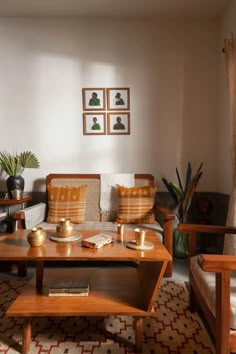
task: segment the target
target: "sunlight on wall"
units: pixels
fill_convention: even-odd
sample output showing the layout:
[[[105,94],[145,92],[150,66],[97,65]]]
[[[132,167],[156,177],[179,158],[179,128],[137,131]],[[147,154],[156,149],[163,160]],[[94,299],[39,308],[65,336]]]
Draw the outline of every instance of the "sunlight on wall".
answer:
[[[1,125],[4,121],[4,131],[11,134],[2,134],[0,145],[6,148],[30,149],[36,153],[42,165],[39,170],[27,173],[26,189],[31,190],[35,179],[43,179],[49,173],[57,172],[98,173],[102,172],[137,173],[153,173],[156,178],[165,175],[170,179],[175,176],[175,167],[184,159],[196,160],[204,153],[209,166],[204,188],[215,190],[216,157],[212,156],[216,142],[211,136],[215,136],[214,127],[215,112],[217,111],[215,92],[212,88],[217,86],[215,48],[218,40],[215,21],[202,20],[200,24],[196,21],[164,21],[158,22],[104,19],[22,19],[0,19],[0,22],[0,74],[3,97],[0,109]],[[131,96],[130,120],[131,124],[131,134],[126,136],[118,135],[89,136],[83,135],[82,100],[82,91],[84,87],[90,88],[109,87],[129,87]],[[188,72],[185,71],[185,88],[182,83],[185,63],[181,60],[184,50],[189,53]],[[201,137],[201,143],[195,137]]]

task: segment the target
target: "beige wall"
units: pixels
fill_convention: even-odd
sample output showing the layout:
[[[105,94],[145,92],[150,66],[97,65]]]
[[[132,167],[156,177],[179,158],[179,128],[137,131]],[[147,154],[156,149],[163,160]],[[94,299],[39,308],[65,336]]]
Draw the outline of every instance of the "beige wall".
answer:
[[[175,180],[175,166],[185,171],[186,164],[189,159],[195,168],[204,160],[204,176],[198,189],[204,191],[222,191],[218,178],[220,149],[219,144],[220,113],[219,100],[219,22],[215,20],[190,20],[162,21],[94,19],[20,19],[1,18],[0,23],[0,108],[1,130],[0,149],[17,150],[30,149],[37,154],[41,162],[40,170],[25,170],[26,190],[40,189],[39,184],[33,182],[52,172],[83,173],[115,172],[119,173],[132,172],[153,173],[162,190],[161,176]],[[82,100],[81,93],[83,87],[131,87],[131,136],[84,136],[82,122]]]
[[[232,182],[231,155],[230,150],[230,139],[229,126],[230,126],[228,110],[228,96],[227,85],[226,72],[225,59],[224,55],[221,51],[224,45],[224,38],[228,38],[231,36],[231,32],[235,32],[236,26],[236,0],[231,0],[225,12],[221,22],[220,42],[220,46],[219,50],[220,54],[220,72],[219,70],[220,78],[220,109],[219,132],[219,147],[220,145],[219,154],[218,166],[219,170],[219,189],[224,192],[228,194],[231,192]]]

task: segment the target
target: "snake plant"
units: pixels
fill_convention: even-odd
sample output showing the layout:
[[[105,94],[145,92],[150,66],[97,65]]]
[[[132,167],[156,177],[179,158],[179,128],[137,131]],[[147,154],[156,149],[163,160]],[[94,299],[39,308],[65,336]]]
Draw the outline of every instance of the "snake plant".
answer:
[[[170,193],[177,207],[177,216],[180,223],[185,222],[188,211],[191,204],[192,198],[196,189],[203,172],[202,170],[203,162],[202,162],[195,173],[192,177],[192,167],[190,162],[188,162],[185,180],[185,185],[182,181],[177,167],[176,172],[178,183],[169,181],[165,178],[161,178],[164,184]]]

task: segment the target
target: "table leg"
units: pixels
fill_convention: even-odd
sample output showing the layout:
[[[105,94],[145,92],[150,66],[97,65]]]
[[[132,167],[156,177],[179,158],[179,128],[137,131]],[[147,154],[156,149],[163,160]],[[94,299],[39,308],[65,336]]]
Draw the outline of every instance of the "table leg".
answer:
[[[36,286],[37,290],[41,290],[43,285],[43,279],[44,267],[44,263],[43,261],[40,261],[36,262]]]
[[[135,317],[134,322],[135,340],[136,352],[141,353],[142,353],[142,337],[143,333],[142,330],[143,322],[143,318],[136,318]]]
[[[26,318],[24,321],[23,337],[22,346],[22,354],[27,354],[29,353],[31,337],[31,320],[30,318]]]
[[[23,277],[27,275],[27,261],[18,261],[17,263],[18,275],[21,277]]]

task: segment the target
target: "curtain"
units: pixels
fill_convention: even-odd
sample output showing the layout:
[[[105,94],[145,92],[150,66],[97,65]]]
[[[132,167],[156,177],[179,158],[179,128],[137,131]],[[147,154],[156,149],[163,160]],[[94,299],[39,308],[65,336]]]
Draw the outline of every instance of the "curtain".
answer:
[[[230,197],[228,213],[227,218],[227,225],[236,226],[236,40],[235,35],[236,34],[232,33],[230,38],[224,39],[224,50],[226,63],[227,81],[228,86],[229,106],[230,130],[230,149],[231,153],[232,173],[233,188]],[[224,242],[224,254],[236,254],[236,247],[235,236],[231,235],[225,235]]]

